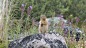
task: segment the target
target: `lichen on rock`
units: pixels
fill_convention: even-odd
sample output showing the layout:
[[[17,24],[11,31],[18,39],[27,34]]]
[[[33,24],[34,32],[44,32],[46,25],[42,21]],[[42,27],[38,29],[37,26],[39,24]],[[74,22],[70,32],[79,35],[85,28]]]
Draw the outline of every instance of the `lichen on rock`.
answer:
[[[47,48],[45,47],[50,48],[68,48],[65,40],[63,36],[62,36],[58,33],[42,33],[40,34],[36,34],[28,36],[24,38],[13,41],[9,44],[8,48]]]

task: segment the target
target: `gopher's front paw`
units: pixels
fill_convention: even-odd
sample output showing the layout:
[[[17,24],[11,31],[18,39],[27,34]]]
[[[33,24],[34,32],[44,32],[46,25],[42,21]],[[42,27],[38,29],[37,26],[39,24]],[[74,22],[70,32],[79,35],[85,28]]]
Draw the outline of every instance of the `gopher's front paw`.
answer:
[[[43,23],[42,22],[41,27],[43,27]]]

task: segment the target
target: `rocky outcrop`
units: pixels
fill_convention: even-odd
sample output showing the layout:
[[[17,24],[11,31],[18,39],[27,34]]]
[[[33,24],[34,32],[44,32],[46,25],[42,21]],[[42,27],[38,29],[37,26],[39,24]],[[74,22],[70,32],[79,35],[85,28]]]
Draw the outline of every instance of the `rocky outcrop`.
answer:
[[[60,17],[55,17],[51,18],[47,18],[48,22],[49,22],[53,21],[55,25],[57,22],[57,24],[61,21],[65,22],[66,24],[67,22],[68,21]]]
[[[70,32],[70,36],[73,37],[74,37],[75,34],[75,37],[76,41],[80,41],[79,40],[82,34],[82,40],[84,38],[85,34],[82,30],[76,27],[68,26],[64,26],[64,31],[63,29],[64,33],[64,36],[66,34],[68,36]]]
[[[69,32],[70,32],[70,36],[73,37],[74,37],[75,34],[75,37],[76,41],[80,41],[79,40],[81,36],[82,33],[82,39],[83,39],[85,35],[83,31],[80,29],[76,27],[72,27],[71,22],[69,22],[66,20],[60,17],[53,17],[53,19],[51,18],[47,18],[47,19],[49,23],[49,27],[50,29],[48,30],[53,30],[49,32],[56,32],[55,27],[56,29],[58,25],[55,24],[57,24],[61,21],[62,22],[64,22],[64,29],[63,27],[64,36],[68,37],[69,36]],[[51,21],[53,21],[53,24],[51,26]],[[54,27],[51,27],[52,26]]]
[[[52,18],[47,18],[49,26],[52,21],[53,21],[52,27],[53,25],[54,27],[56,23],[57,24],[61,21],[63,21],[66,25],[67,22],[68,21],[60,17],[54,17]]]
[[[68,48],[66,43],[64,37],[63,38],[60,34],[56,33],[43,33],[39,34],[36,34],[28,36],[24,38],[13,41],[9,44],[8,48],[47,48],[45,47],[50,48]]]

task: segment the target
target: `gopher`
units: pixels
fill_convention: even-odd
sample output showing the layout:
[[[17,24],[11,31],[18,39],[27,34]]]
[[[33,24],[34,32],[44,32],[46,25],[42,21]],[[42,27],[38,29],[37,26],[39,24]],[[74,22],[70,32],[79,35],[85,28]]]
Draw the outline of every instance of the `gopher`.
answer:
[[[47,33],[48,29],[48,23],[47,19],[45,15],[41,15],[40,18],[39,30],[39,33]]]

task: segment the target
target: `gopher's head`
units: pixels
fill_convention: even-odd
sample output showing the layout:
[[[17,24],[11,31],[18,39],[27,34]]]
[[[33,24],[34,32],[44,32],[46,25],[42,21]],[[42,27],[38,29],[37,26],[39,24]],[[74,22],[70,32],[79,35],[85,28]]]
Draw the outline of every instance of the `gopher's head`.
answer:
[[[45,20],[44,21],[46,20],[46,16],[44,15],[42,15],[40,16],[41,20]]]

